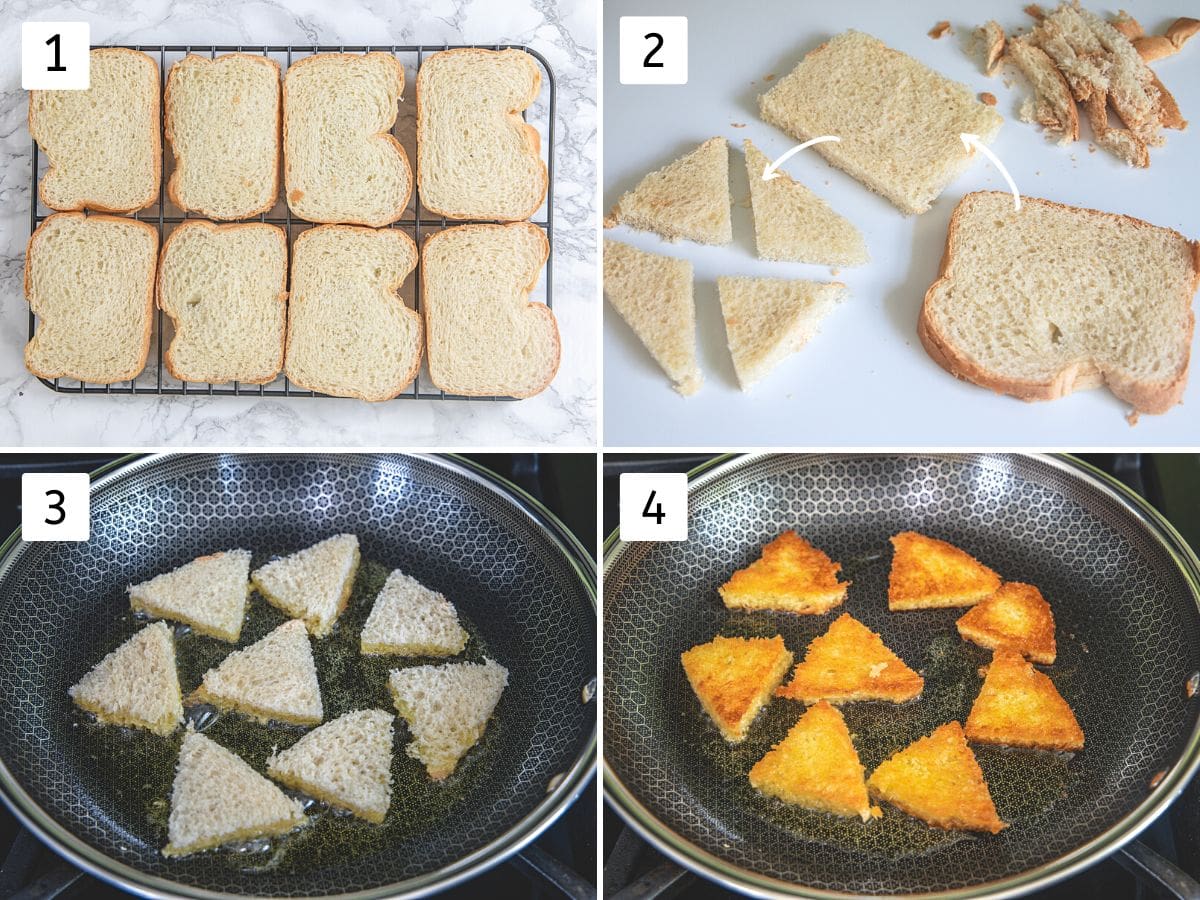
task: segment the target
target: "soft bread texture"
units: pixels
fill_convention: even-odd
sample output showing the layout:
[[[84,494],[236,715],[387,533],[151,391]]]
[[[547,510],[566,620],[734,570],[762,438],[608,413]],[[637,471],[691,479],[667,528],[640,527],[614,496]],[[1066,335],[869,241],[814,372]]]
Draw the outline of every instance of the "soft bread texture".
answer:
[[[846,219],[834,212],[821,198],[781,170],[776,170],[777,177],[765,182],[762,176],[771,162],[748,138],[744,143],[758,257],[765,260],[802,262],[816,264],[854,266],[866,264],[869,260],[866,244],[860,232]]]
[[[989,649],[1015,651],[1036,662],[1047,665],[1055,663],[1056,655],[1055,621],[1049,604],[1034,585],[1011,582],[1004,584],[994,593],[973,607],[956,622],[956,628],[964,639]]]
[[[50,216],[39,225],[30,240],[26,256],[24,290],[33,312],[39,317],[35,335],[26,346],[24,356],[28,370],[43,378],[69,377],[83,382],[105,384],[134,379],[145,366],[150,344],[158,247],[158,231],[148,223],[110,216],[63,213]]]
[[[821,614],[842,603],[850,582],[839,580],[841,565],[793,531],[786,531],[764,546],[761,557],[745,568],[737,571],[718,590],[726,607],[731,608],[784,611],[803,614]]]
[[[546,304],[529,301],[548,257],[549,245],[544,230],[525,221],[506,225],[466,225],[449,228],[426,237],[422,251],[422,303],[427,334],[429,374],[434,384],[446,392],[471,396],[505,396],[523,399],[543,392],[556,375],[562,353],[556,317]]]
[[[232,710],[264,722],[276,721],[300,725],[317,725],[323,720],[323,707],[314,659],[303,622],[292,618],[255,643],[230,654],[217,666],[205,673],[201,684],[190,697],[191,703],[207,703],[224,710]]]
[[[909,214],[925,212],[950,182],[973,162],[974,153],[966,149],[958,135],[969,132],[990,144],[1004,120],[995,110],[979,101],[966,86],[949,80],[913,58],[892,49],[870,36],[850,29],[809,53],[794,70],[758,99],[761,117],[801,142],[823,135],[839,135],[840,142],[824,142],[814,146],[826,159]]]
[[[789,803],[845,817],[857,816],[864,822],[881,816],[881,810],[870,803],[865,781],[865,772],[853,744],[850,732],[841,713],[823,700],[809,708],[781,741],[753,766],[748,777],[752,786],[761,793]]]
[[[1079,118],[1077,108],[1068,83],[1052,59],[1025,34],[1013,39],[1008,46],[1008,56],[1020,69],[1034,90],[1034,97],[1021,107],[1021,119],[1043,125],[1046,130],[1046,134],[1062,145],[1078,139]]]
[[[637,229],[654,232],[669,241],[685,239],[704,244],[724,245],[732,242],[731,200],[729,191],[728,144],[724,137],[713,137],[702,143],[694,150],[664,167],[646,175],[636,187],[622,196],[605,221],[606,228],[621,224]]]
[[[731,277],[718,277],[718,292],[726,328],[727,341],[741,389],[747,391],[767,375],[784,359],[802,349],[817,332],[821,322],[847,295],[845,284],[771,278]]]
[[[420,316],[403,302],[397,292],[418,261],[413,240],[400,230],[329,225],[305,231],[293,242],[291,296],[289,301],[285,373],[294,384],[327,394],[376,401],[392,399],[412,383],[418,373],[423,345],[423,328]]]
[[[462,652],[468,639],[467,632],[460,626],[455,607],[445,596],[424,586],[414,578],[397,570],[390,573],[382,589],[376,598],[360,636],[361,651],[365,654],[387,654],[413,656],[450,656]]]
[[[675,390],[685,397],[695,393],[704,381],[697,360],[693,268],[689,261],[646,252],[626,244],[606,239],[604,243],[603,286],[605,297],[638,337],[671,381]]]
[[[282,228],[262,222],[219,226],[203,221],[187,221],[178,226],[163,244],[157,279],[158,306],[172,318],[176,332],[163,357],[170,374],[183,381],[217,383],[236,381],[252,384],[270,383],[283,366],[286,325],[287,237]]]
[[[514,49],[498,51],[471,48],[449,50],[428,55],[418,70],[416,94],[417,102],[418,182],[420,201],[427,209],[449,218],[512,221],[528,220],[542,204],[548,187],[547,169],[540,157],[540,136],[536,129],[523,121],[521,113],[538,98],[541,79],[540,69],[530,54]]]
[[[328,635],[348,602],[360,560],[358,538],[351,534],[339,534],[285,557],[270,562],[253,572],[251,578],[255,588],[272,604],[294,618],[301,620],[314,637],[321,638]]]
[[[1142,413],[1164,413],[1181,400],[1186,385],[1194,323],[1191,301],[1200,279],[1200,245],[1171,230],[1128,217],[1023,197],[1021,211],[1014,212],[1011,194],[983,191],[965,196],[951,218],[939,276],[925,295],[917,332],[932,359],[956,377],[1026,400],[1052,400],[1077,390],[1103,385]]]
[[[971,606],[995,592],[1002,584],[999,575],[963,550],[945,541],[909,531],[897,534],[890,539],[894,552],[889,577],[888,606],[891,611],[933,608]]]
[[[59,210],[80,210],[85,208],[106,212],[132,212],[149,206],[158,199],[161,177],[160,111],[160,85],[158,65],[147,54],[124,48],[95,48],[90,53],[90,87],[85,90],[32,90],[29,95],[28,129],[51,164],[39,185],[39,197],[48,208]]]
[[[283,133],[286,200],[293,214],[312,222],[357,224],[376,227],[390,224],[402,216],[412,188],[412,173],[404,148],[390,132],[397,118],[397,105],[404,89],[404,68],[391,53],[371,52],[364,54],[316,54],[292,64],[286,72],[283,91]]]
[[[1070,707],[1048,676],[1040,672],[1018,652],[1002,649],[995,651],[991,664],[987,666],[984,683],[971,709],[966,725],[966,736],[970,741],[1046,750],[1077,751],[1084,748],[1084,735]]]
[[[279,190],[281,106],[280,67],[276,61],[261,56],[233,53],[212,60],[191,54],[171,67],[165,91],[165,135],[177,162],[167,185],[167,195],[180,209],[195,211],[211,219],[226,220],[248,218],[267,212],[275,205]]]
[[[270,777],[289,787],[376,824],[384,822],[392,796],[391,774],[394,716],[389,712],[373,709],[350,712],[311,731],[290,747],[274,754],[267,761],[267,772]]]
[[[238,642],[245,615],[245,608],[250,589],[249,579],[250,551],[233,550],[200,557],[177,568],[129,588],[131,607],[134,611],[187,624],[200,633],[233,643]]]
[[[183,719],[182,701],[176,667],[173,631],[164,622],[156,622],[145,627],[108,654],[68,691],[74,703],[82,709],[93,714],[103,724],[147,729],[159,735],[167,735],[175,731]]]
[[[793,656],[786,648],[782,637],[764,638],[727,637],[719,635],[708,643],[695,646],[681,654],[681,662],[687,679],[703,708],[728,743],[739,743],[745,739],[749,728],[761,709],[765,706],[792,664]]]
[[[181,857],[228,843],[282,834],[307,824],[300,802],[289,797],[235,754],[190,728],[181,746],[172,792],[168,826],[168,843],[161,853],[168,857]]]
[[[483,663],[456,663],[420,666],[391,670],[389,688],[397,711],[406,721],[413,739],[406,748],[407,754],[423,763],[431,779],[440,780],[449,776],[469,749],[479,741],[508,681],[508,670],[492,659],[486,657]]]

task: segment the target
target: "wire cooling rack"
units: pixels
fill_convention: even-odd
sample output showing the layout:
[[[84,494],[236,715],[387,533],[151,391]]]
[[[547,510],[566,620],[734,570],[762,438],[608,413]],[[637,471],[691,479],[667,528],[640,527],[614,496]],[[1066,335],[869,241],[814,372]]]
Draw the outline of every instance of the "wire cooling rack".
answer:
[[[165,143],[165,83],[170,66],[188,54],[215,56],[235,52],[252,53],[276,60],[284,71],[295,61],[316,53],[390,51],[405,65],[405,97],[415,98],[415,74],[427,55],[449,49],[474,48],[495,50],[516,49],[529,53],[544,71],[539,98],[523,114],[543,135],[542,153],[549,172],[545,203],[530,222],[544,230],[553,256],[553,222],[555,87],[553,72],[543,56],[528,46],[503,44],[423,45],[136,45],[114,45],[143,52],[157,58],[160,74],[160,139],[163,149],[163,170],[157,203],[129,216],[158,227],[160,245],[181,222],[205,217],[177,208],[164,191],[174,165]],[[78,394],[279,397],[323,397],[328,395],[295,386],[283,375],[264,385],[180,382],[163,365],[163,354],[173,335],[172,320],[157,308],[147,367],[131,381],[111,384],[83,383],[67,378],[38,379],[56,392]],[[403,102],[392,132],[404,147],[414,173],[412,195],[403,217],[389,227],[405,230],[420,249],[423,236],[455,225],[492,223],[488,220],[449,220],[422,207],[419,197],[415,135],[415,101]],[[289,246],[288,287],[290,292],[290,251],[297,234],[318,224],[293,216],[283,197],[282,187],[275,206],[268,212],[243,221],[260,221],[284,228]],[[514,398],[465,396],[444,392],[431,383],[424,358],[416,379],[395,399],[510,400]],[[48,164],[33,140],[31,175],[31,233],[54,212],[40,203],[38,181]],[[401,289],[401,297],[421,314],[421,262],[419,253],[417,265]],[[552,307],[552,275],[549,257],[531,298]],[[37,332],[37,317],[29,311],[29,338]]]

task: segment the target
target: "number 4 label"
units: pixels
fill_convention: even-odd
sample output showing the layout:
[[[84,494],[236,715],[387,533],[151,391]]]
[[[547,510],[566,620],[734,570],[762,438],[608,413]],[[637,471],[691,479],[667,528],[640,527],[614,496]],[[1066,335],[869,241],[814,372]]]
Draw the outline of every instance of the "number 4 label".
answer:
[[[86,90],[90,84],[90,25],[86,22],[27,22],[22,23],[21,65],[22,69],[22,87],[27,90]]]
[[[624,541],[681,541],[688,539],[688,504],[687,475],[682,473],[628,473],[620,475],[620,538]]]
[[[688,82],[688,55],[687,18],[679,16],[622,16],[619,22],[620,83],[627,84],[681,85]]]
[[[90,479],[86,473],[24,473],[22,477],[22,538],[26,541],[88,541],[90,534]]]

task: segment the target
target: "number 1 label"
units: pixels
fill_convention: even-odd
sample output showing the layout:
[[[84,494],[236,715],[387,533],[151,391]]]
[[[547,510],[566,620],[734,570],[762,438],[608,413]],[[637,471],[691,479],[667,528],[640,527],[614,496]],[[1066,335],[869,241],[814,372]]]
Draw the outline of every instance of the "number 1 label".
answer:
[[[22,23],[21,57],[22,87],[27,90],[84,90],[90,86],[90,27],[88,22],[48,22],[28,21]]]
[[[86,473],[24,473],[22,477],[22,538],[26,541],[87,541],[90,535],[90,479]]]
[[[661,85],[673,85],[686,84],[688,79],[687,60],[687,18],[680,16],[622,16],[619,21],[620,82],[624,84]]]
[[[680,541],[688,539],[688,507],[687,476],[683,473],[621,473],[619,485],[620,537],[622,541]]]

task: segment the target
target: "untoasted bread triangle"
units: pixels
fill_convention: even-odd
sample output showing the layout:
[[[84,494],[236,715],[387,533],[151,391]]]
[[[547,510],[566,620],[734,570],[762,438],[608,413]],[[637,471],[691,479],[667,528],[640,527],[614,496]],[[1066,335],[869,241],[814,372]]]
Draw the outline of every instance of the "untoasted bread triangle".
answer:
[[[998,816],[982,772],[966,741],[961,725],[950,721],[891,756],[874,771],[867,782],[871,797],[887,802],[935,827],[996,833],[1008,826]]]
[[[393,570],[376,598],[360,636],[360,646],[363,654],[377,654],[449,656],[462,652],[469,637],[459,622],[456,609],[445,596],[429,588],[399,570]]]
[[[1084,735],[1070,707],[1047,675],[1038,671],[1017,652],[999,649],[994,655],[978,697],[971,709],[966,726],[967,737],[972,741],[1040,749],[1075,751],[1084,748]]]
[[[790,803],[843,816],[858,816],[864,821],[880,815],[880,810],[869,803],[864,771],[841,713],[823,700],[808,709],[779,743],[754,765],[749,774],[749,780],[756,790]]]
[[[718,591],[728,608],[784,610],[797,613],[823,613],[844,601],[849,583],[837,580],[841,565],[793,531],[786,531],[764,546],[761,557],[746,568],[736,571]]]
[[[956,626],[962,638],[993,650],[1004,649],[1013,650],[1041,664],[1053,664],[1056,658],[1055,624],[1051,607],[1034,585],[1010,582],[1004,584],[994,593],[970,609],[957,621]]]
[[[990,595],[1000,587],[1001,579],[995,572],[958,547],[941,540],[910,531],[900,533],[891,538],[895,552],[890,573],[888,600],[890,610],[970,606]]]
[[[182,721],[183,711],[176,665],[172,628],[162,622],[155,622],[143,628],[106,656],[68,691],[77,705],[107,724],[144,728],[161,735],[171,734]]]
[[[239,640],[244,617],[246,601],[250,590],[249,577],[250,551],[233,550],[200,557],[177,568],[129,588],[132,608],[159,617],[187,623],[201,633],[232,642]]]
[[[810,703],[825,700],[835,704],[849,701],[874,699],[904,702],[918,696],[923,688],[923,679],[886,646],[880,636],[844,612],[824,634],[817,637],[808,646],[804,660],[796,666],[791,682],[775,691],[777,695]]]
[[[338,534],[290,555],[268,563],[252,573],[253,586],[271,603],[295,619],[302,619],[314,637],[326,637],[348,602],[360,558],[357,536],[350,534]]]
[[[786,674],[793,658],[780,635],[770,638],[748,638],[717,636],[710,642],[696,646],[680,655],[687,678],[703,707],[728,742],[735,743],[743,740],[751,723]]]

